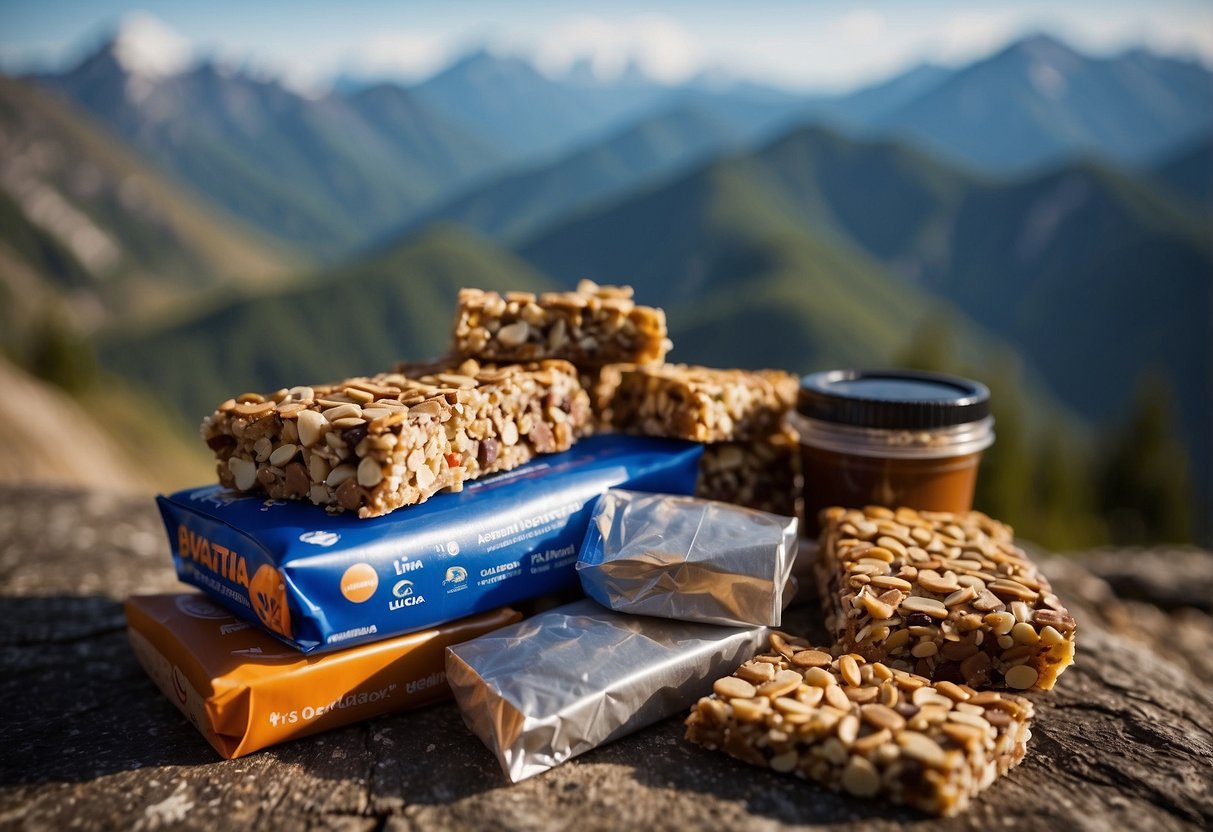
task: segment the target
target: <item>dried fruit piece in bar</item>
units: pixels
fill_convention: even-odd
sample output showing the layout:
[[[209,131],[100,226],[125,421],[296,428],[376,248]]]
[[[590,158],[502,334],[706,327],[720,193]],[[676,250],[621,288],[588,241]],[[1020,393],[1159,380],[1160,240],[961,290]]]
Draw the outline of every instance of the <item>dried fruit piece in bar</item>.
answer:
[[[713,695],[699,699],[686,722],[688,739],[711,749],[720,749],[745,762],[819,782],[832,790],[865,798],[879,796],[938,815],[953,815],[964,810],[970,800],[1023,759],[1030,733],[1033,705],[1022,697],[947,683],[932,684],[930,680],[849,654],[836,657],[803,641],[776,633],[771,636],[771,650],[745,663],[733,675],[716,681]]]
[[[799,384],[795,376],[779,370],[716,369],[687,365],[666,364],[623,370],[611,406],[612,426],[623,432],[707,442],[739,441],[765,439],[778,432],[785,415],[794,404]]]
[[[631,286],[601,286],[583,279],[574,292],[512,292],[500,293],[467,288],[459,292],[453,350],[456,355],[498,362],[564,359],[586,368],[617,362],[645,363],[662,361],[670,348],[664,310],[635,304]]]
[[[821,513],[822,531],[818,578],[828,625],[841,649],[931,678],[982,687],[1049,690],[1074,657],[1075,621],[1052,590],[1047,578],[1014,542],[1011,528],[979,512],[950,513],[871,507],[861,510],[827,509]]]

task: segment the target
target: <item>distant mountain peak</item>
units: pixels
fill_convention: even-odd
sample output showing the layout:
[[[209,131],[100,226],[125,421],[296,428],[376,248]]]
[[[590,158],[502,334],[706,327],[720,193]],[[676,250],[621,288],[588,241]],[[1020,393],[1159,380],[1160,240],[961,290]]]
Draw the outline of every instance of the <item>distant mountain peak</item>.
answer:
[[[1052,34],[1040,31],[1028,35],[1010,44],[1006,51],[1030,55],[1034,57],[1065,56],[1073,56],[1077,54],[1074,49]]]
[[[491,44],[485,43],[473,47],[460,55],[453,63],[448,66],[446,71],[463,68],[476,67],[530,66],[529,62],[516,54],[506,51]]]
[[[193,58],[193,49],[188,40],[158,19],[145,13],[137,13],[124,18],[106,47],[116,61],[128,74],[150,79],[161,78],[177,74],[187,69]]]
[[[662,84],[649,74],[635,55],[630,55],[621,63],[601,60],[592,55],[582,53],[566,66],[547,66],[541,60],[536,66],[551,79],[575,86],[588,87],[644,87],[658,86]]]
[[[990,66],[1013,67],[1014,74],[1022,76],[1036,93],[1047,99],[1064,99],[1069,92],[1069,77],[1089,60],[1063,41],[1048,33],[1037,32],[1012,43],[985,63]]]

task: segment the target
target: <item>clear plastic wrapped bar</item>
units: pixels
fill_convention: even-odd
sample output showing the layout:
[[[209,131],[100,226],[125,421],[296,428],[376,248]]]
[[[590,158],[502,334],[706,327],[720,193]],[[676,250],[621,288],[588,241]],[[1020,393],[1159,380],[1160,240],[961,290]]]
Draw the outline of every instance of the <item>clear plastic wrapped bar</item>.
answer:
[[[615,613],[588,599],[554,609],[447,651],[447,677],[468,726],[496,756],[507,778],[516,783],[683,710],[712,690],[714,679],[731,672],[767,642],[768,628],[730,628]]]
[[[699,498],[612,489],[598,499],[576,566],[585,593],[603,605],[617,611],[729,626],[780,626],[786,600],[785,589],[794,564],[798,546],[797,519]]]

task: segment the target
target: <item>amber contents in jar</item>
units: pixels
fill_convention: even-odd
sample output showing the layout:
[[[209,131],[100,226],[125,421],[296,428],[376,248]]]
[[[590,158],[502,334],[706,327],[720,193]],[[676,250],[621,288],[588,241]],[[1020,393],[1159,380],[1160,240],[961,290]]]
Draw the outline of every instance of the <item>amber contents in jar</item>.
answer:
[[[901,506],[930,511],[964,512],[971,508],[982,453],[973,453],[955,457],[919,459],[900,459],[857,456],[801,445],[802,468],[806,473],[803,490],[805,533],[813,538],[821,531],[816,517],[822,509],[832,506],[861,508],[868,505]]]
[[[993,420],[989,413],[989,391],[980,383],[953,376],[905,370],[834,370],[803,377],[796,410],[789,419],[799,435],[804,483],[804,532],[813,537],[819,532],[818,513],[826,507],[862,508],[871,505],[932,511],[963,512],[971,509],[982,452],[994,441]]]

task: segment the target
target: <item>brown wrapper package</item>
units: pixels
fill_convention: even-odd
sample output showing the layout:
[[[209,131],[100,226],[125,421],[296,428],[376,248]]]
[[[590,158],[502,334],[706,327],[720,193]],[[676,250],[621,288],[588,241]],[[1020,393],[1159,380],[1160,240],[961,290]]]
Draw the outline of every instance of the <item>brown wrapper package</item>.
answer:
[[[520,614],[506,607],[422,631],[315,657],[305,656],[234,616],[196,593],[133,596],[125,603],[129,639],[141,665],[164,694],[188,717],[222,757],[231,759],[279,743],[381,715],[446,699],[451,695],[444,673],[445,649],[520,620]]]

